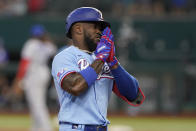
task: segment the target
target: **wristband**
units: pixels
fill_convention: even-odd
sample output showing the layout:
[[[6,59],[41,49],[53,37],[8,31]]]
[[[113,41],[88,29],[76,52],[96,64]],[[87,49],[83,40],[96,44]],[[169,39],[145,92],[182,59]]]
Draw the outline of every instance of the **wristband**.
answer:
[[[98,76],[94,69],[90,66],[87,67],[87,68],[81,71],[80,72],[80,73],[86,81],[88,85],[89,88],[93,83],[94,83]]]

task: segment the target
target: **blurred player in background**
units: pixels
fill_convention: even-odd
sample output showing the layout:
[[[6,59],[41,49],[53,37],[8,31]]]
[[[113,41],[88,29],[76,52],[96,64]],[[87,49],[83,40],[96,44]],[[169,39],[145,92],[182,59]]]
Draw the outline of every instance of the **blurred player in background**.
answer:
[[[50,121],[49,113],[47,108],[46,99],[46,93],[48,86],[48,85],[50,78],[50,70],[48,66],[48,62],[50,58],[54,55],[57,49],[56,48],[50,39],[50,38],[45,29],[42,25],[34,25],[30,30],[31,37],[24,45],[23,50],[22,48],[21,58],[18,70],[18,72],[14,81],[13,87],[15,94],[20,95],[23,89],[27,100],[31,115],[33,123],[32,124],[32,131],[51,131],[52,129]]]
[[[110,29],[110,23],[103,20],[102,13],[98,9],[90,7],[82,7],[76,9],[69,14],[66,20],[66,28],[67,36],[73,40],[73,44],[56,55],[53,61],[52,68],[52,73],[60,104],[60,109],[58,118],[59,120],[59,130],[62,131],[107,131],[107,125],[110,123],[107,119],[107,110],[109,99],[113,90],[116,94],[131,105],[136,106],[140,105],[144,101],[144,96],[139,86],[138,81],[121,66],[115,56],[114,37]]]
[[[1,72],[1,71],[5,70],[6,67],[9,61],[9,58],[8,53],[4,45],[4,41],[3,38],[0,37],[0,107],[5,106],[7,101],[7,98],[6,97],[9,91],[9,84],[8,79],[5,73]]]
[[[4,66],[8,63],[9,59],[8,53],[4,46],[4,42],[3,38],[0,37],[0,68]]]

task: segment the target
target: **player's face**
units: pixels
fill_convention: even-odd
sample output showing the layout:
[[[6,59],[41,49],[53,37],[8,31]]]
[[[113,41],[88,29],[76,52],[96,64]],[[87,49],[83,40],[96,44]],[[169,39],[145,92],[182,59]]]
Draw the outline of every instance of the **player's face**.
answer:
[[[89,49],[89,51],[94,51],[96,49],[97,45],[97,44],[100,40],[101,36],[101,25],[97,23],[85,23],[84,34],[84,38],[85,42],[87,45]]]

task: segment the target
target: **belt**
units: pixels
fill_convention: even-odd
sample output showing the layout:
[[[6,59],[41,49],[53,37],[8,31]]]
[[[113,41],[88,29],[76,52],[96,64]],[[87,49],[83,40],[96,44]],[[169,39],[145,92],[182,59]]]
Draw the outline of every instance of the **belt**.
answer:
[[[85,125],[84,131],[107,131],[107,126],[95,125]]]
[[[107,131],[107,126],[95,125],[82,125],[84,127],[84,131]],[[72,129],[79,129],[81,127],[81,124],[75,124],[67,122],[59,122],[59,124],[67,124],[72,125]]]

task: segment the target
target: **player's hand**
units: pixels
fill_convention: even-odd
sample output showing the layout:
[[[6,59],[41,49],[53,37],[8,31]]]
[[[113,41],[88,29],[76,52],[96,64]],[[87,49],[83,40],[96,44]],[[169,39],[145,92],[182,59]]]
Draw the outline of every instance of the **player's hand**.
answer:
[[[106,27],[103,32],[102,35],[101,40],[100,38],[100,42],[98,42],[97,47],[95,51],[96,59],[100,59],[104,62],[108,61],[108,58],[110,54],[112,47],[113,42],[112,44],[112,42],[113,36],[109,27]]]
[[[118,61],[116,57],[115,56],[115,51],[114,38],[110,29],[110,34],[103,37],[107,37],[107,40],[108,38],[111,42],[111,48],[109,56],[107,60],[106,60],[109,66],[109,67],[113,68],[112,67],[118,63]]]
[[[13,97],[18,97],[18,98],[22,97],[23,94],[22,85],[21,83],[23,82],[20,80],[15,79],[12,86],[12,91]]]
[[[112,68],[114,65],[116,65],[118,62],[117,58],[115,57],[115,45],[114,44],[112,45],[111,51],[107,62],[110,68]],[[114,43],[114,42],[113,42]]]

